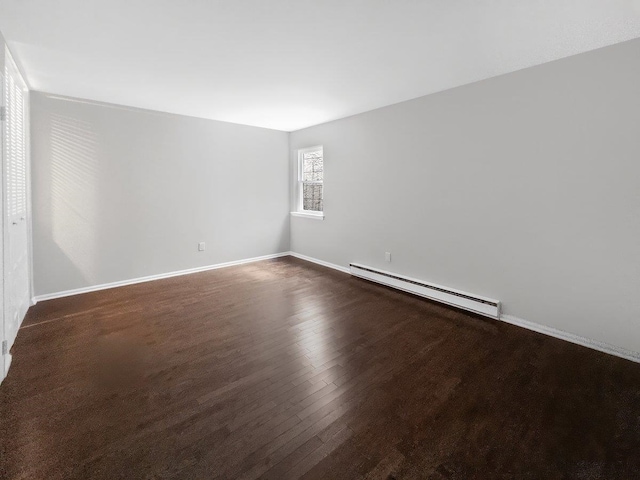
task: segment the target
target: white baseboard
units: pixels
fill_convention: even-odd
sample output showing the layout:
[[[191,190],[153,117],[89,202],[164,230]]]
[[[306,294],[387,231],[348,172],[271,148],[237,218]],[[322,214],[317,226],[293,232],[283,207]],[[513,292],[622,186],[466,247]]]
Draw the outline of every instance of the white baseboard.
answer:
[[[511,315],[501,315],[500,320],[517,326],[563,340],[602,352],[606,353],[638,363],[640,363],[640,352],[636,352],[612,345],[596,340],[591,339],[543,325],[527,321]]]
[[[280,253],[267,255],[212,265],[153,275],[131,279],[86,287],[37,296],[34,299],[34,304],[37,302],[60,298],[92,292],[114,288],[168,278],[234,266],[265,260],[277,258],[290,255],[290,252],[282,252]]]
[[[350,274],[349,268],[345,266],[345,267],[334,264],[327,262],[311,257],[306,256],[298,253],[293,252],[289,252],[289,255],[297,258],[323,266],[345,273]]]

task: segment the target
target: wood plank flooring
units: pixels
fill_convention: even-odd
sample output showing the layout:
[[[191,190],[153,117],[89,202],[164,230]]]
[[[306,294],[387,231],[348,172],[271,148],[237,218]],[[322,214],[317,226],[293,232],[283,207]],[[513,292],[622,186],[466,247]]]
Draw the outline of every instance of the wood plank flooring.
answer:
[[[640,365],[424,300],[293,258],[288,257],[39,303],[31,309],[14,345],[14,365],[0,389],[0,477],[8,479],[136,479],[141,478],[220,479],[437,479],[448,478],[589,479],[640,478]]]

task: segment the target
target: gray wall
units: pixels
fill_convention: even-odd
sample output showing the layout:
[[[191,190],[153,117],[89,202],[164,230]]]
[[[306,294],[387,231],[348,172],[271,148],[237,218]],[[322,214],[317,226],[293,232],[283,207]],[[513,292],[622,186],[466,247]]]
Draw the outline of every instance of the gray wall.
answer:
[[[325,157],[325,221],[291,218],[291,248],[295,252],[343,266],[358,262],[502,300],[506,314],[640,352],[640,60],[640,40],[636,40],[292,133],[290,157],[294,165],[296,149],[323,144]],[[384,251],[392,252],[392,264],[384,263]]]
[[[36,296],[111,282],[276,253],[289,250],[289,196],[288,133],[181,116],[86,102],[34,93],[31,100],[32,130],[34,270]],[[206,252],[198,252],[196,244],[206,241]]]

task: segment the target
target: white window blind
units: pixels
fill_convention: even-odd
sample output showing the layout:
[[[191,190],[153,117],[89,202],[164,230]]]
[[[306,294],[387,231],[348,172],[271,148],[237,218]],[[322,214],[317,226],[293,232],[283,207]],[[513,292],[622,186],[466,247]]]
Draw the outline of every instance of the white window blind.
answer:
[[[26,167],[27,143],[25,100],[26,87],[11,56],[7,53],[5,67],[5,78],[6,84],[5,95],[6,115],[5,136],[6,158],[6,196],[7,214],[10,220],[25,217],[27,208],[26,187]]]

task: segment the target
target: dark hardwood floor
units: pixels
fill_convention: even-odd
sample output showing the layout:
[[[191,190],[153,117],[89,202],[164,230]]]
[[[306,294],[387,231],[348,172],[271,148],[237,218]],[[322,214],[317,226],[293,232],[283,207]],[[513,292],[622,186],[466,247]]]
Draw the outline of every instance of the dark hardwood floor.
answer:
[[[0,388],[0,474],[3,478],[66,479],[210,478],[406,479],[414,478],[549,479],[640,478],[640,365],[505,324],[452,309],[290,257],[39,303],[31,309],[15,343],[13,368]]]

